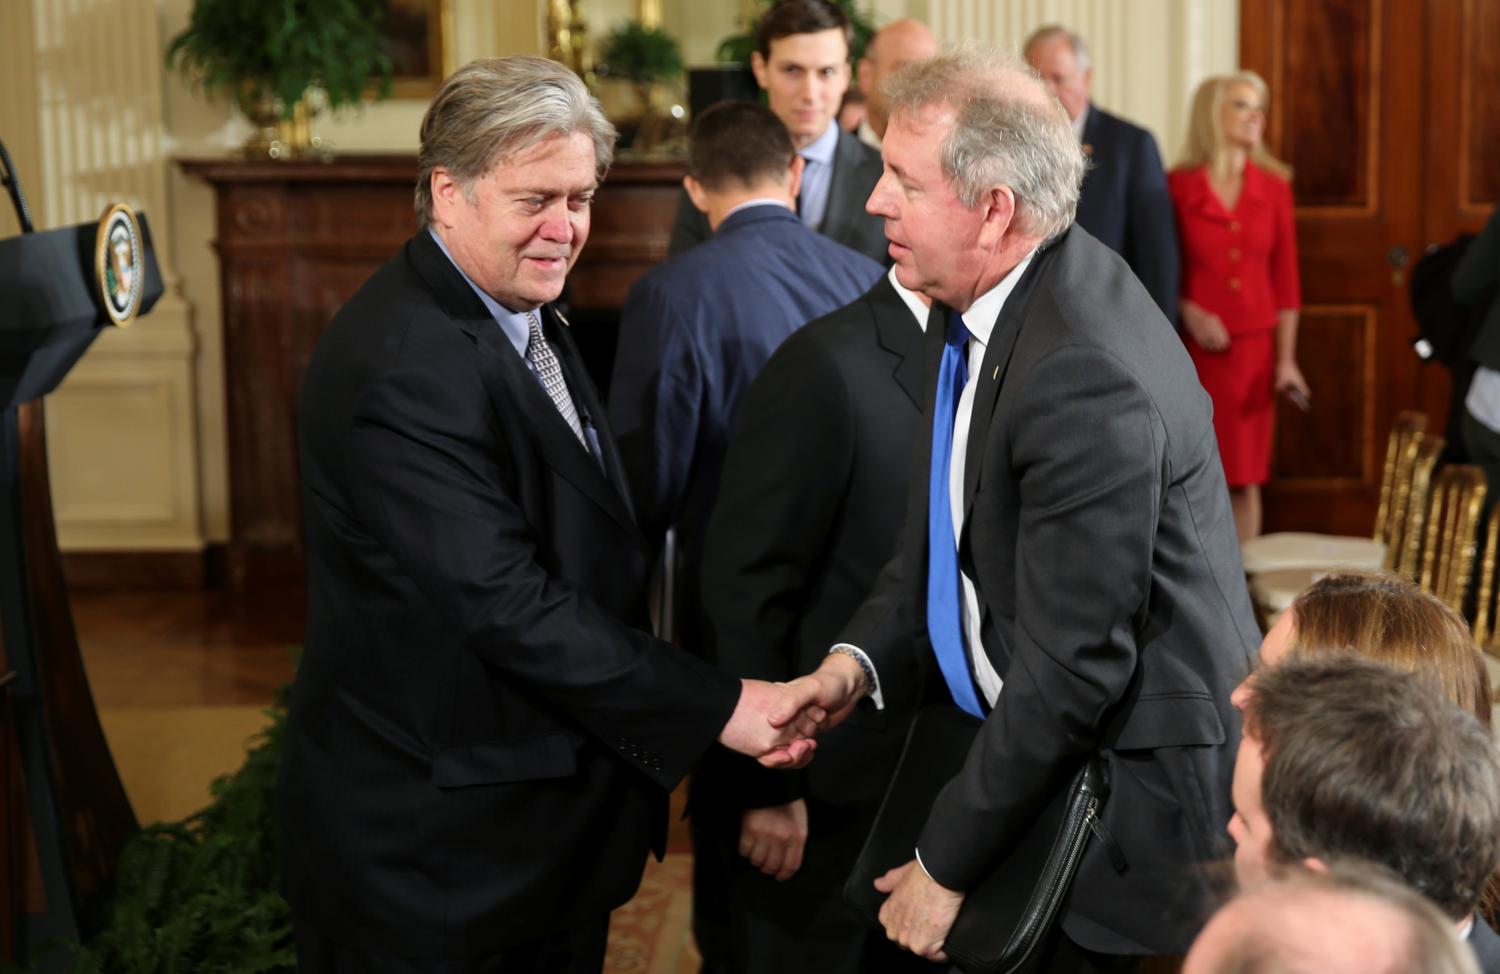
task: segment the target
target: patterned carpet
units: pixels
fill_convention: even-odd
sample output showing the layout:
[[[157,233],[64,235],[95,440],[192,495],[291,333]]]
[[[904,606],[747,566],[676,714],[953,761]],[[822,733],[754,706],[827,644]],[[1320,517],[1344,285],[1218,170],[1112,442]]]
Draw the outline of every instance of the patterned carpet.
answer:
[[[640,889],[634,899],[612,915],[608,950],[604,974],[698,974],[700,960],[690,929],[691,903],[690,889],[691,855],[683,853],[669,853],[662,862],[649,861]]]

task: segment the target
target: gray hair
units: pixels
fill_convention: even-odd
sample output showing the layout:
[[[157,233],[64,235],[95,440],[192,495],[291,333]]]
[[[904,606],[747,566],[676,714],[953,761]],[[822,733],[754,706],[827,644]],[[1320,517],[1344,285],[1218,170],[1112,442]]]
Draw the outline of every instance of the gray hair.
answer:
[[[445,81],[424,116],[420,129],[419,172],[415,193],[415,209],[423,227],[432,223],[431,175],[438,168],[446,169],[463,189],[466,198],[473,202],[472,184],[500,162],[552,136],[584,133],[592,138],[596,156],[596,174],[601,181],[611,165],[617,133],[579,77],[560,63],[539,57],[515,56],[474,60],[457,70]]]
[[[939,162],[963,205],[972,209],[986,192],[999,185],[1008,186],[1017,198],[1017,220],[1022,231],[1046,241],[1061,235],[1073,221],[1087,161],[1064,109],[1056,98],[1047,93],[1036,73],[1018,57],[980,45],[966,45],[904,68],[884,84],[893,117],[941,104],[955,111],[955,126],[939,148]]]
[[[1028,37],[1022,47],[1023,53],[1028,54],[1036,45],[1061,39],[1067,43],[1075,57],[1079,70],[1085,72],[1091,68],[1091,58],[1087,45],[1079,34],[1059,24],[1049,24],[1039,28]]]

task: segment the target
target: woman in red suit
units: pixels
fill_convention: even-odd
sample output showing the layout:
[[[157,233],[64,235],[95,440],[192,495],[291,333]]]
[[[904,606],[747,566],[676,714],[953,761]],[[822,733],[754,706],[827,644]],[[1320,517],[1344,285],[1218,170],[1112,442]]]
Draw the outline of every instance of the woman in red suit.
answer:
[[[1272,157],[1262,144],[1267,88],[1259,75],[1247,71],[1203,81],[1194,97],[1187,150],[1179,167],[1168,174],[1182,254],[1180,317],[1185,342],[1214,405],[1214,423],[1241,541],[1261,533],[1261,484],[1268,480],[1275,396],[1282,392],[1306,409],[1310,390],[1294,358],[1300,293],[1289,168]]]

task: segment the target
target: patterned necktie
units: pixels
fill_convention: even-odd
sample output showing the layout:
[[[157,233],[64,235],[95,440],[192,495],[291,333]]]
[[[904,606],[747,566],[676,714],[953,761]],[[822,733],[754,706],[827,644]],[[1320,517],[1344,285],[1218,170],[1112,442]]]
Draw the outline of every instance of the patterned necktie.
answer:
[[[950,479],[956,411],[967,380],[965,345],[970,335],[958,312],[952,312],[941,361],[935,400],[929,486],[928,541],[927,628],[937,661],[954,701],[961,709],[982,720],[984,716],[969,665],[964,638],[960,574],[950,498]]]
[[[533,312],[527,312],[529,335],[525,356],[554,405],[582,444],[588,448],[575,405],[569,392],[557,358],[541,331],[538,316]]]

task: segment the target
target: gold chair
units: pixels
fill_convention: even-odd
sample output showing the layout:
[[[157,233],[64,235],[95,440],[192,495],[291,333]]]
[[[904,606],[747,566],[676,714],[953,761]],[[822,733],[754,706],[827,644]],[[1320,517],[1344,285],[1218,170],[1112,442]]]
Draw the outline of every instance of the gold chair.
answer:
[[[1496,607],[1497,550],[1500,546],[1500,504],[1490,511],[1486,522],[1485,536],[1472,630],[1477,644],[1492,655],[1500,654],[1500,634],[1496,630]]]
[[[1409,507],[1408,498],[1413,470],[1428,422],[1424,413],[1404,410],[1396,416],[1389,435],[1377,512],[1371,537],[1344,536],[1309,532],[1278,532],[1257,537],[1242,544],[1241,553],[1246,573],[1251,576],[1286,569],[1319,569],[1325,572],[1334,568],[1371,570],[1394,565],[1391,538],[1400,538]]]
[[[1476,555],[1478,531],[1487,488],[1483,471],[1474,465],[1452,465],[1443,469],[1436,478],[1429,507],[1419,575],[1416,579],[1421,587],[1440,598],[1456,611],[1462,613]]]
[[[1383,503],[1388,534],[1381,561],[1371,564],[1337,563],[1275,569],[1254,574],[1249,577],[1250,595],[1263,625],[1268,625],[1295,600],[1300,593],[1320,578],[1335,572],[1395,568],[1413,578],[1417,576],[1423,553],[1424,528],[1428,521],[1428,503],[1432,490],[1434,470],[1445,445],[1444,437],[1418,434],[1409,446],[1403,442],[1402,451],[1410,449],[1413,455],[1409,465],[1403,464],[1405,476],[1382,489],[1383,497],[1389,490],[1389,497]]]

